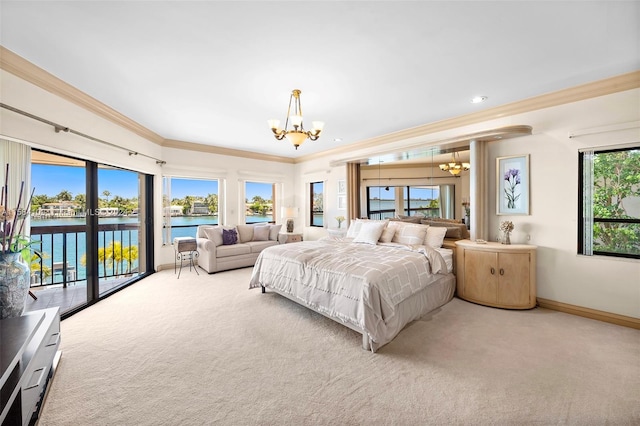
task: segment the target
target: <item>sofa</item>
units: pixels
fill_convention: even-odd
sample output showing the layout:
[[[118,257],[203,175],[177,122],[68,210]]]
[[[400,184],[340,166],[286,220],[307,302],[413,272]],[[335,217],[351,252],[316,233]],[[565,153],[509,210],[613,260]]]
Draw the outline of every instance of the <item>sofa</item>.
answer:
[[[279,244],[278,235],[282,225],[260,223],[258,224],[227,226],[219,226],[202,225],[197,228],[196,240],[198,256],[198,265],[208,273],[213,273],[233,269],[253,266],[260,252],[267,247]]]

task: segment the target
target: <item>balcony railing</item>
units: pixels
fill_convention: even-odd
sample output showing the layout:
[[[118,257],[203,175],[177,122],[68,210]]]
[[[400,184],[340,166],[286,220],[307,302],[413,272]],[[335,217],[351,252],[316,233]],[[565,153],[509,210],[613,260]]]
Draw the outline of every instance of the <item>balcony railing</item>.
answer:
[[[86,227],[82,225],[64,225],[60,226],[31,226],[31,236],[34,241],[41,241],[35,245],[35,250],[40,251],[41,257],[34,253],[31,264],[31,287],[35,287],[61,284],[64,288],[70,283],[86,280]],[[105,278],[125,276],[137,272],[138,264],[138,239],[139,223],[123,223],[121,224],[99,224],[98,229],[99,264],[98,273],[99,278]]]

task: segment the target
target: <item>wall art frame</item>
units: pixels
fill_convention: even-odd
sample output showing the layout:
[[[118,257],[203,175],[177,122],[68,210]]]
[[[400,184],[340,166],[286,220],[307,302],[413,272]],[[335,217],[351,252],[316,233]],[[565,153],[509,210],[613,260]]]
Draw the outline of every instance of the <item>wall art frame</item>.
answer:
[[[530,207],[530,189],[529,166],[529,154],[521,155],[501,157],[496,157],[496,215],[529,215]]]

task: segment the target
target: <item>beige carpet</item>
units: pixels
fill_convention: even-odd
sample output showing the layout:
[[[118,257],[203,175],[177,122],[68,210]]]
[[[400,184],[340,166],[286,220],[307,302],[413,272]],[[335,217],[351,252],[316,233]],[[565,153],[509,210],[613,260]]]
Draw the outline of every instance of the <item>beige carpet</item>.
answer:
[[[178,281],[172,270],[160,272],[61,322],[63,355],[40,420],[40,425],[137,425],[274,424],[313,425],[317,424],[478,425],[548,424],[607,425],[640,424],[640,331],[543,309],[511,311],[479,306],[456,299],[424,319],[412,323],[376,355],[362,350],[360,335],[277,295],[247,289],[251,268],[211,275],[184,271]]]

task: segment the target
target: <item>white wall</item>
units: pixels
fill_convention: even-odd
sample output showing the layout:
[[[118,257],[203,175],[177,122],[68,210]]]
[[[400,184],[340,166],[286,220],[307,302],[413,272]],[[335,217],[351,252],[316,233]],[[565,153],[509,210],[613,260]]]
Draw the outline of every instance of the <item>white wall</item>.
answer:
[[[442,140],[449,138],[453,133],[464,134],[511,125],[531,125],[534,135],[489,143],[488,147],[489,193],[483,195],[488,207],[490,238],[496,238],[500,220],[513,220],[515,227],[512,243],[530,243],[538,246],[537,283],[538,297],[631,317],[640,318],[640,261],[597,256],[577,256],[578,150],[587,146],[600,147],[632,142],[640,143],[640,132],[638,128],[570,139],[567,134],[573,131],[640,120],[640,90],[637,89],[468,126],[451,131],[431,134],[425,137],[425,146],[434,145],[438,138]],[[499,216],[495,214],[495,157],[530,154],[531,202],[530,216]],[[336,180],[345,177],[344,167],[331,169],[328,164],[341,158],[323,157],[297,165],[301,185],[310,170],[332,170],[324,175],[329,179],[329,189],[336,185]],[[380,147],[353,153],[352,158],[363,157],[387,150]],[[331,218],[336,214],[329,203],[326,217]],[[295,190],[299,197],[304,197],[304,189],[298,185]],[[329,193],[329,202],[335,197]]]
[[[127,149],[108,146],[70,133],[61,132],[56,133],[51,126],[5,109],[0,109],[0,135],[9,139],[21,142],[36,148],[154,175],[154,214],[156,218],[162,218],[162,176],[166,174],[175,176],[193,178],[224,179],[226,199],[223,215],[226,224],[237,224],[244,220],[244,199],[240,199],[244,191],[244,180],[280,183],[282,191],[277,202],[281,205],[295,204],[293,188],[294,174],[294,164],[289,164],[175,149],[163,147],[75,105],[0,69],[0,88],[2,92],[2,102],[13,107]],[[155,246],[155,267],[174,266],[174,253],[172,245],[162,247],[162,220],[156,220],[154,232]],[[129,149],[155,158],[148,158],[142,155],[129,156]],[[166,161],[165,165],[157,165],[155,159]],[[275,212],[277,222],[282,223],[279,212]]]
[[[578,149],[588,146],[598,147],[640,141],[639,129],[604,133],[572,139],[567,138],[569,132],[594,127],[640,120],[640,89],[628,91],[427,135],[405,142],[413,145],[417,142],[424,142],[425,146],[437,145],[438,141],[460,135],[504,126],[522,124],[531,125],[535,133],[531,136],[491,143],[488,147],[490,191],[486,196],[489,208],[489,228],[494,232],[505,217],[495,214],[495,157],[530,153],[531,193],[531,215],[511,217],[516,227],[512,242],[522,242],[526,234],[531,235],[531,242],[539,247],[537,273],[538,297],[628,316],[640,318],[640,262],[636,260],[623,260],[606,257],[586,257],[577,255],[577,191]],[[337,209],[337,181],[346,178],[345,166],[332,167],[331,163],[345,158],[327,156],[294,165],[164,148],[55,96],[8,73],[0,71],[2,102],[118,145],[167,161],[165,166],[159,167],[153,159],[129,155],[126,151],[102,145],[68,133],[54,133],[53,128],[0,108],[0,135],[51,151],[156,175],[156,188],[161,188],[160,177],[165,170],[191,177],[211,177],[224,174],[230,196],[239,195],[240,180],[265,178],[283,182],[283,203],[300,207],[301,215],[296,221],[296,231],[303,230],[306,239],[315,239],[324,234],[324,230],[305,226],[308,182],[325,180],[325,209],[328,226],[336,227],[334,217],[347,212]],[[350,158],[402,148],[403,144],[395,142],[386,146],[356,150],[349,154]],[[156,265],[173,264],[173,250],[155,244]],[[228,224],[235,222],[239,201],[231,198],[225,209]],[[160,217],[161,193],[156,190],[155,199],[156,217]],[[161,242],[161,221],[156,221],[155,240]]]

